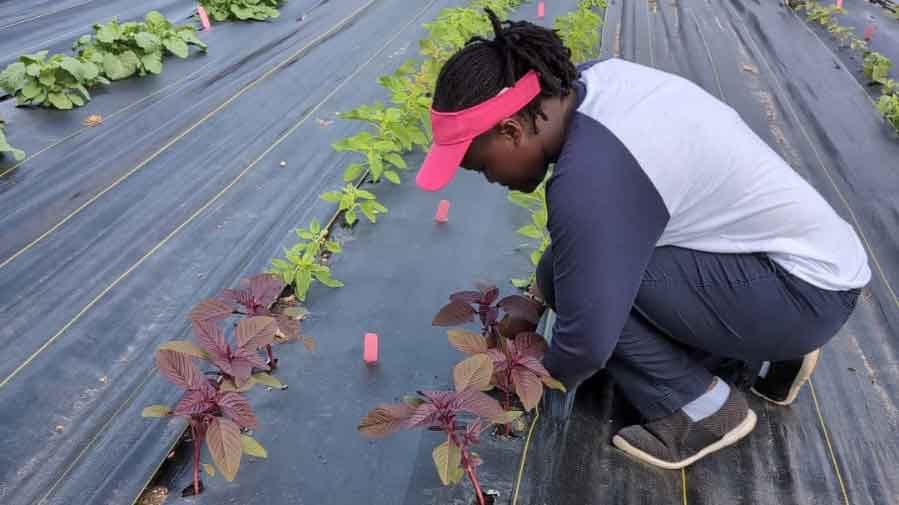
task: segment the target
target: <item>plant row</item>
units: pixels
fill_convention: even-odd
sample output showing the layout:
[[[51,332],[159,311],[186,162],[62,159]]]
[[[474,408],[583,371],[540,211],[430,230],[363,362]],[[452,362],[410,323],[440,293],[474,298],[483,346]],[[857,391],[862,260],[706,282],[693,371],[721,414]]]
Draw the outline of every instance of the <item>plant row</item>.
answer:
[[[208,47],[196,36],[196,29],[191,25],[176,26],[157,11],[150,11],[141,22],[118,23],[116,18],[105,24],[93,24],[92,33],[81,37],[73,45],[73,56],[62,54],[49,55],[48,51],[22,55],[0,73],[0,88],[16,99],[17,106],[36,106],[65,110],[82,106],[91,100],[90,89],[134,76],[156,75],[162,72],[164,58],[171,55],[183,59],[188,57],[190,45],[205,51]],[[278,17],[281,0],[205,0],[201,3],[216,22],[232,19],[245,20],[262,20]],[[7,144],[0,122],[0,156],[9,152],[17,162],[25,157],[23,152]]]
[[[571,52],[572,61],[576,64],[584,63],[599,56],[602,19],[596,9],[605,9],[607,5],[606,0],[580,0],[576,9],[555,19],[554,27],[565,45]],[[519,235],[535,241],[537,245],[530,250],[529,256],[532,266],[536,268],[544,252],[550,244],[550,236],[547,229],[548,213],[546,201],[545,187],[553,170],[549,170],[541,184],[531,193],[510,191],[507,197],[512,203],[527,210],[530,215],[530,222],[517,230]],[[532,273],[528,278],[513,278],[510,283],[517,288],[525,289],[534,284],[536,275]],[[528,243],[523,246],[528,249]]]
[[[219,297],[203,301],[190,312],[194,340],[165,342],[156,351],[156,366],[163,376],[185,391],[177,405],[153,405],[143,409],[145,417],[179,417],[188,421],[194,454],[193,484],[183,491],[187,495],[202,492],[201,468],[211,477],[218,471],[227,481],[235,478],[242,455],[265,457],[267,452],[249,435],[258,424],[244,393],[257,384],[279,389],[286,388],[270,373],[278,363],[272,352],[272,344],[301,340],[311,351],[315,341],[299,334],[299,325],[304,313],[298,302],[305,302],[310,287],[315,283],[337,288],[344,284],[332,278],[327,262],[330,256],[343,252],[340,244],[330,238],[330,223],[323,225],[314,218],[306,227],[295,230],[299,241],[284,251],[285,259],[273,258],[271,271],[242,281],[241,289],[225,289]],[[341,116],[347,119],[366,120],[373,129],[335,143],[335,149],[359,153],[364,159],[347,167],[346,186],[320,195],[323,200],[338,204],[336,218],[351,227],[362,217],[375,224],[378,215],[388,211],[372,193],[361,188],[362,182],[374,183],[383,178],[399,183],[397,171],[406,168],[402,155],[417,146],[424,149],[430,140],[428,109],[437,74],[444,61],[474,35],[489,33],[490,25],[482,9],[488,6],[503,15],[520,2],[511,0],[479,0],[467,8],[445,9],[433,23],[426,24],[430,36],[420,42],[424,61],[411,61],[378,81],[389,90],[394,106],[364,106]],[[523,337],[516,352],[514,340],[509,340],[509,353],[500,384],[511,392],[524,373],[519,362],[530,363],[525,356],[541,356],[541,344],[524,342]],[[497,311],[500,305],[516,307],[531,301],[519,296],[515,301],[501,301],[485,319],[492,331],[498,331]],[[213,465],[201,462],[201,444],[206,443]],[[526,393],[528,407],[536,403],[534,390]],[[495,412],[512,411],[509,398],[506,411],[497,402]],[[506,425],[514,420],[515,414],[503,414]],[[448,462],[457,454],[447,445]],[[540,380],[557,385],[546,373]],[[196,363],[197,359],[210,370],[202,372]],[[481,400],[480,390],[467,393]],[[474,464],[473,455],[466,453],[468,464]],[[532,314],[527,320],[536,322]]]
[[[853,50],[862,52],[863,58],[863,73],[870,85],[880,86],[880,95],[876,102],[876,108],[894,129],[899,133],[899,83],[888,76],[892,65],[891,59],[876,51],[869,50],[868,41],[857,37],[850,28],[840,25],[836,15],[846,13],[845,9],[836,5],[823,5],[814,0],[806,0],[792,5],[796,11],[804,11],[808,21],[817,23],[826,29],[843,45]]]

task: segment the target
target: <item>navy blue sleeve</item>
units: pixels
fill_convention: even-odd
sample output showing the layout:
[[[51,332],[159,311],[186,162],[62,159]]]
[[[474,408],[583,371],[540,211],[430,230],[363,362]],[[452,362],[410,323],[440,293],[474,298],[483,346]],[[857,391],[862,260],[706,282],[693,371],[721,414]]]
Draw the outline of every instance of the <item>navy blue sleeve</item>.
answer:
[[[669,218],[669,213],[661,197],[648,177],[624,145],[605,126],[577,112],[571,123],[563,149],[547,187],[549,217],[548,226],[552,241],[554,294],[557,317],[550,349],[544,357],[544,364],[553,375],[568,387],[575,386],[599,369],[604,368],[616,345],[636,296],[645,270]]]

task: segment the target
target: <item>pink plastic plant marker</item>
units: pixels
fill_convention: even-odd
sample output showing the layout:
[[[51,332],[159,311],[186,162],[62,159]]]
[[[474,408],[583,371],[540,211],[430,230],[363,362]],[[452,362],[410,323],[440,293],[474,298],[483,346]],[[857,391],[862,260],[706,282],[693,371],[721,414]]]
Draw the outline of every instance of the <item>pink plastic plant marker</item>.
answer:
[[[837,8],[842,9],[843,7],[843,0],[836,0],[836,4]]]
[[[539,1],[537,7],[537,19],[544,19],[545,13],[545,6],[544,1]]]
[[[197,12],[200,18],[203,27],[203,31],[211,31],[211,26],[210,21],[207,13],[205,9],[202,5],[197,5]]]
[[[446,223],[448,220],[448,211],[451,203],[447,200],[441,200],[438,205],[438,207],[435,216],[435,221],[439,223]]]
[[[378,362],[378,335],[374,333],[367,333],[364,338],[363,361],[370,366]]]
[[[873,25],[867,25],[864,30],[864,40],[866,41],[870,41],[874,34],[876,30],[876,26],[872,24]]]

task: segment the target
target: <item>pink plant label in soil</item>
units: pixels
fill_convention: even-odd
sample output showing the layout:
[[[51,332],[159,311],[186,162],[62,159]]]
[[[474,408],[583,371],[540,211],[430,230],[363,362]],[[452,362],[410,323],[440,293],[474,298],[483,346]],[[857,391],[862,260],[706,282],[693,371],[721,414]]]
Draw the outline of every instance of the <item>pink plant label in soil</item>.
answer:
[[[866,41],[870,41],[874,34],[876,30],[876,26],[874,25],[867,25],[864,30],[864,40]]]
[[[203,31],[211,31],[211,26],[210,21],[207,13],[202,5],[197,5],[197,12],[200,18],[201,23],[203,27]]]
[[[448,211],[451,203],[447,200],[441,200],[438,205],[438,207],[435,216],[435,221],[439,223],[446,223],[448,220]]]
[[[378,362],[378,335],[374,333],[367,333],[364,338],[363,355],[363,359],[366,364],[372,365]]]
[[[836,4],[837,8],[842,9],[843,7],[843,0],[836,0]]]
[[[545,13],[545,5],[543,1],[539,1],[537,7],[537,19],[544,19]]]

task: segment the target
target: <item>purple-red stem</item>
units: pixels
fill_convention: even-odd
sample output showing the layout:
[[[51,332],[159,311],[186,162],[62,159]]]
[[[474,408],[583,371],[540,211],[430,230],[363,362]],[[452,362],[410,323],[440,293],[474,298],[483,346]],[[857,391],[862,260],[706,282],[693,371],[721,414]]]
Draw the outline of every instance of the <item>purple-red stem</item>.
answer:
[[[449,425],[448,433],[450,440],[448,441],[460,448],[461,454],[461,462],[470,481],[475,489],[479,505],[486,505],[485,500],[473,467],[471,463],[469,454],[467,448],[457,440],[453,421]]]
[[[195,421],[191,420],[191,429],[194,446],[194,466],[193,477],[194,495],[198,497],[200,493],[199,482],[200,450],[199,430]]]

